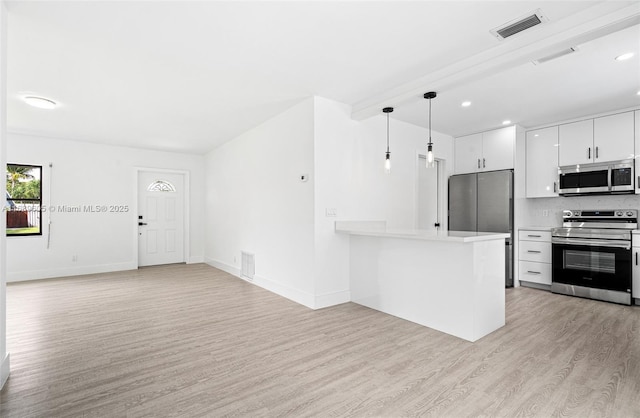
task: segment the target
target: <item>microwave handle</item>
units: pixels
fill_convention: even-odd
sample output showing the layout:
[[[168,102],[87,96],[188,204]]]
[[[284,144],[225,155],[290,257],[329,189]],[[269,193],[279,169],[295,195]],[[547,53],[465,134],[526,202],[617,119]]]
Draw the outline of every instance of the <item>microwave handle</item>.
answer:
[[[608,190],[611,191],[612,189],[612,168],[610,164],[608,167],[608,176],[607,174],[608,182]]]

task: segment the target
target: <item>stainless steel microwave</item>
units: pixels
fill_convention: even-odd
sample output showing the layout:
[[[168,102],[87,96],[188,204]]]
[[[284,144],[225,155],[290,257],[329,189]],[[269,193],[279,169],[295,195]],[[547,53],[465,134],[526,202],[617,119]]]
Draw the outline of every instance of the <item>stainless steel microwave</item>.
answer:
[[[559,191],[559,195],[610,194],[634,193],[634,160],[623,160],[614,162],[586,164],[559,167],[558,171]]]

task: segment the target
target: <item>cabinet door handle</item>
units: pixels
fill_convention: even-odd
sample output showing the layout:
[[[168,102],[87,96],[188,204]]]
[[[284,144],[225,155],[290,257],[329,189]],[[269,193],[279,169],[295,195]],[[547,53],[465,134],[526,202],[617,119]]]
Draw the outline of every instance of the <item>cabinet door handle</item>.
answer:
[[[539,274],[537,275],[541,274],[541,272],[533,271],[527,271],[527,273],[532,274]]]
[[[481,168],[480,158],[479,160],[478,158],[477,163],[477,168]]]
[[[485,158],[482,159],[483,163],[483,168],[486,168],[486,165]]]
[[[541,251],[533,250],[527,250],[528,253],[541,253]]]
[[[597,145],[595,148],[595,157],[596,159],[599,158],[599,148]]]
[[[553,192],[556,193],[557,193],[557,183],[555,182],[553,182]]]
[[[526,236],[529,236],[527,237],[537,238],[541,238],[541,235],[532,235],[530,234]]]
[[[588,159],[591,159],[591,147],[588,147]]]
[[[638,255],[640,251],[638,252],[636,252],[635,257],[635,264],[638,265],[639,265],[638,260]]]

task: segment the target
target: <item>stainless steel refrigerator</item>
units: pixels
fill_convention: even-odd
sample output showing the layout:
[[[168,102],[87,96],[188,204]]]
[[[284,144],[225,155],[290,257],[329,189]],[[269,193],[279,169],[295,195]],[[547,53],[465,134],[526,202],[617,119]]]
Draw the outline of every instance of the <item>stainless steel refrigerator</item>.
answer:
[[[449,177],[448,230],[461,231],[488,232],[502,232],[511,234],[510,238],[506,239],[505,252],[505,287],[513,287],[513,170],[502,170],[470,174],[454,175]]]

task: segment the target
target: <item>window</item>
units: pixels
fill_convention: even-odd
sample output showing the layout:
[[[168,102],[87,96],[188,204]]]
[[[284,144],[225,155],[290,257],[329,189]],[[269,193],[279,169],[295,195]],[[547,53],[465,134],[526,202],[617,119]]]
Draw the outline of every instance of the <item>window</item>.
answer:
[[[42,178],[42,166],[14,164],[7,164],[6,177],[6,208],[7,236],[41,235],[42,193],[41,176]]]
[[[147,191],[154,192],[154,191],[165,192],[175,192],[176,190],[174,186],[169,182],[161,180],[156,180],[148,186]]]

